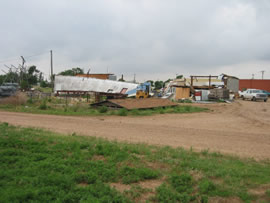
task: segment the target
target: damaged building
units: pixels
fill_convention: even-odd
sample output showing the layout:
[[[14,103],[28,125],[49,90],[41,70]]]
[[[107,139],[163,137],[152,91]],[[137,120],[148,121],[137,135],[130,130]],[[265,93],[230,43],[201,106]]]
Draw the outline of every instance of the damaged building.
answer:
[[[138,84],[109,80],[99,79],[88,77],[65,76],[56,76],[54,82],[54,91],[55,95],[74,95],[72,96],[79,95],[95,95],[95,101],[98,102],[102,96],[106,96],[109,98],[123,98],[127,96],[131,90],[133,90],[137,88]]]

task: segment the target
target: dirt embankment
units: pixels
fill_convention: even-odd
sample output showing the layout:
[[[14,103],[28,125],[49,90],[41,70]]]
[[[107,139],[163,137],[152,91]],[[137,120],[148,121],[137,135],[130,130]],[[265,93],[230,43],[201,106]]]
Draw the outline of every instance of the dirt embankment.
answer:
[[[160,145],[167,145],[175,147],[193,148],[195,150],[209,149],[211,151],[218,151],[224,153],[235,154],[244,157],[253,157],[257,159],[270,159],[270,103],[243,101],[239,100],[232,104],[209,104],[205,105],[193,104],[210,108],[211,112],[187,114],[171,114],[140,117],[120,117],[116,116],[100,117],[78,117],[64,116],[44,115],[28,114],[24,113],[0,112],[0,122],[7,122],[16,125],[44,128],[54,131],[64,133],[71,133],[75,132],[86,136],[94,136],[106,138],[113,140]]]

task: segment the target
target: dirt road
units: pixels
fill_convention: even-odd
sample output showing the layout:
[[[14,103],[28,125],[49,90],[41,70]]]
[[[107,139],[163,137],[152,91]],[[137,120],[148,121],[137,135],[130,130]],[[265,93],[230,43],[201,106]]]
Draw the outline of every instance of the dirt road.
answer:
[[[81,117],[61,116],[6,112],[0,111],[0,122],[6,122],[16,125],[44,128],[58,132],[70,134],[74,132],[87,136],[94,136],[106,138],[113,140],[160,145],[167,145],[175,147],[181,146],[188,149],[191,147],[195,150],[209,149],[211,151],[218,151],[224,153],[235,154],[244,157],[253,157],[257,159],[270,159],[270,102],[265,103],[263,102],[237,101],[232,104],[214,104],[202,105],[211,108],[212,112],[187,114],[174,114],[160,115],[141,117],[122,117],[116,116],[100,117]]]

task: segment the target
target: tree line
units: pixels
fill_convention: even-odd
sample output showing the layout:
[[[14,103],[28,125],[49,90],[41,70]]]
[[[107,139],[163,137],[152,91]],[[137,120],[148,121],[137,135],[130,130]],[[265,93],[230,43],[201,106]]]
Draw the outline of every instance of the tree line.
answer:
[[[9,72],[3,75],[0,75],[0,85],[4,83],[8,83],[15,82],[20,84],[21,89],[29,89],[34,86],[39,84],[42,87],[51,87],[51,83],[47,80],[45,79],[43,74],[40,70],[39,71],[35,65],[28,67],[27,71],[23,72]],[[82,69],[78,67],[70,69],[61,72],[56,75],[71,76],[75,76],[78,74],[85,74],[83,69]],[[166,83],[172,81],[172,79],[169,79],[165,81],[157,80],[158,81],[148,80],[147,82],[151,83],[151,85],[154,89],[158,90],[164,87]],[[175,78],[180,79],[184,76],[183,75],[179,75]],[[125,81],[123,77],[118,80],[120,81]]]

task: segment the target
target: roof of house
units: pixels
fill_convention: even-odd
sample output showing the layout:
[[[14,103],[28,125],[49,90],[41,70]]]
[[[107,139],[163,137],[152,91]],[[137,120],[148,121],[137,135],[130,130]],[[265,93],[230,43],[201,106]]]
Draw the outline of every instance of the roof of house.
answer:
[[[173,106],[177,106],[177,104],[167,99],[155,98],[149,98],[145,99],[113,99],[98,103],[92,104],[92,106],[99,106],[103,104],[105,105],[106,104],[110,103],[115,105],[115,107],[125,108],[129,110],[136,109],[145,109],[161,107]]]

